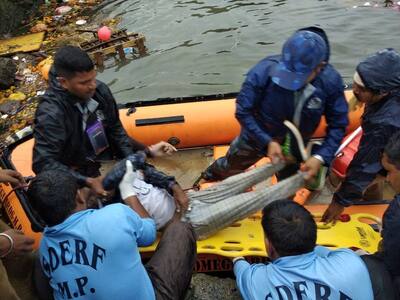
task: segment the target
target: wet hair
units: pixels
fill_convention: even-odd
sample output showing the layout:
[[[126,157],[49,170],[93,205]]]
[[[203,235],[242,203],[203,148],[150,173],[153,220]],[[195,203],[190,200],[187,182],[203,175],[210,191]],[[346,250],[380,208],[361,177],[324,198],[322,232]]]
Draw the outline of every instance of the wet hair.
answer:
[[[62,223],[73,211],[76,207],[75,199],[78,188],[78,184],[75,178],[70,174],[64,171],[56,170],[50,170],[38,174],[32,181],[27,192],[30,203],[33,208],[48,226],[53,226]]]
[[[59,49],[55,55],[54,62],[54,66],[57,76],[61,76],[69,79],[75,76],[76,73],[81,72],[88,72],[93,70],[94,66],[93,62],[89,56],[86,52],[77,47],[71,46],[66,46]]]
[[[263,209],[262,226],[265,234],[269,242],[271,242],[274,248],[280,256],[288,256],[305,254],[312,251],[316,245],[317,231],[316,223],[310,212],[302,206],[291,200],[287,199],[283,199],[272,202]]]
[[[384,152],[387,156],[388,160],[391,164],[395,165],[398,170],[400,170],[400,131],[397,131],[396,133],[392,135],[389,141],[385,147]]]

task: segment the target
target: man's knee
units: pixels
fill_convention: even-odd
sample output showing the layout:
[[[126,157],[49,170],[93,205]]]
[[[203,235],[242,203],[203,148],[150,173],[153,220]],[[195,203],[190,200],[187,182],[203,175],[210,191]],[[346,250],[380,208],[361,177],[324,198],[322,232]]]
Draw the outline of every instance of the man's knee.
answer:
[[[179,237],[184,239],[190,242],[191,243],[195,244],[196,240],[196,238],[194,230],[191,224],[187,222],[185,222],[178,220],[174,220],[174,221],[170,223],[167,227],[165,233],[164,231],[164,235],[167,234],[175,237]]]

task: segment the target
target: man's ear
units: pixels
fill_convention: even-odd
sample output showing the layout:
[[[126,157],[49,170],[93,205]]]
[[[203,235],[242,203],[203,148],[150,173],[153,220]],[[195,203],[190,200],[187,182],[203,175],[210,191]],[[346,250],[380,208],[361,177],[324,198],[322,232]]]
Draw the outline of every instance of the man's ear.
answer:
[[[279,258],[279,254],[276,251],[272,243],[266,238],[264,239],[265,243],[268,257],[272,260]]]
[[[321,72],[327,64],[327,62],[323,61],[317,66],[317,74]]]
[[[68,89],[68,80],[64,77],[57,77],[57,79],[60,84],[64,89]]]
[[[84,188],[82,189],[78,189],[76,194],[75,201],[77,205],[86,205],[87,201],[87,193],[85,189]]]

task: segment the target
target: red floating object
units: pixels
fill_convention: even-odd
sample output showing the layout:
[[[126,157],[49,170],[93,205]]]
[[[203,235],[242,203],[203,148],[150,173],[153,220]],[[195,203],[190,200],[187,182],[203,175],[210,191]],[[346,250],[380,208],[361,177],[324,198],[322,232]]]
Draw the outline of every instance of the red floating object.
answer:
[[[102,26],[104,27],[99,28],[97,32],[99,40],[102,41],[108,41],[111,37],[112,32],[110,28],[106,26]]]

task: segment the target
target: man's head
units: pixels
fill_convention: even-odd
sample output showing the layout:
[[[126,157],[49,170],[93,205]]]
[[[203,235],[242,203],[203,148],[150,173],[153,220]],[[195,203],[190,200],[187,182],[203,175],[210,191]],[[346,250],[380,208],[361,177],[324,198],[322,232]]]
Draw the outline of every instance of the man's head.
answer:
[[[315,221],[309,211],[308,211],[302,206],[291,200],[286,199],[275,201],[268,205],[263,209],[262,224],[265,236],[268,253],[271,259],[276,259],[280,257],[298,255],[304,254],[312,251],[316,245],[317,229]]]
[[[353,82],[353,91],[356,98],[361,102],[368,104],[373,104],[378,102],[384,98],[393,91],[399,90],[400,84],[400,56],[394,49],[384,49],[368,57],[357,66]]]
[[[385,148],[382,161],[382,166],[386,169],[387,173],[387,179],[392,186],[396,193],[400,193],[400,132],[396,132],[390,139],[388,143]]]
[[[68,216],[77,211],[86,208],[86,203],[78,192],[78,185],[75,178],[67,172],[56,170],[52,170],[43,172],[36,176],[32,181],[28,190],[28,197],[33,208],[40,216],[44,220],[48,226],[53,226],[62,223]]]
[[[326,62],[324,61],[327,54],[327,46],[323,38],[318,34],[310,31],[300,30],[293,34],[285,43],[282,49],[281,61],[274,67],[271,73],[272,82],[286,89],[294,91],[303,87],[314,79],[322,69]]]
[[[80,100],[85,101],[93,97],[96,87],[96,72],[92,61],[86,52],[77,47],[71,46],[65,46],[57,51],[54,60],[54,66],[58,81],[64,89],[69,91],[73,95],[77,96]]]

